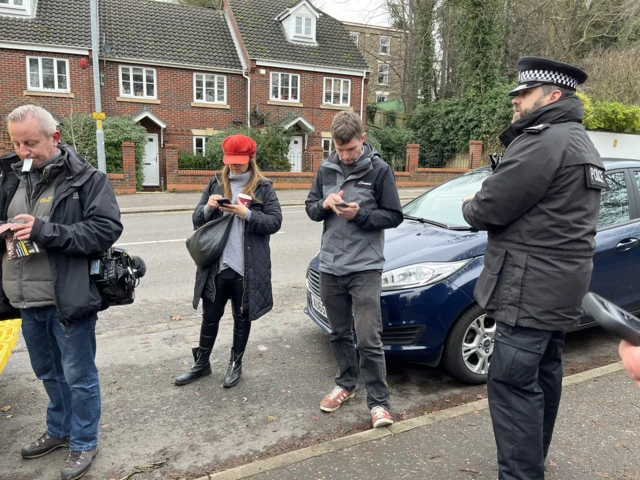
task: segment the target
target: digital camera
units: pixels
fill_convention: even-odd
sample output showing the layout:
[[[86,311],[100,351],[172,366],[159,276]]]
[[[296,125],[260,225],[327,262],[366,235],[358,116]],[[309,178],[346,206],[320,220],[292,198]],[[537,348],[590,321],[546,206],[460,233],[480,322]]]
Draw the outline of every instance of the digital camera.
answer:
[[[135,289],[146,272],[146,264],[140,257],[129,255],[124,249],[112,247],[101,257],[92,261],[90,269],[90,277],[101,294],[104,310],[110,306],[125,305],[133,303],[135,296]]]

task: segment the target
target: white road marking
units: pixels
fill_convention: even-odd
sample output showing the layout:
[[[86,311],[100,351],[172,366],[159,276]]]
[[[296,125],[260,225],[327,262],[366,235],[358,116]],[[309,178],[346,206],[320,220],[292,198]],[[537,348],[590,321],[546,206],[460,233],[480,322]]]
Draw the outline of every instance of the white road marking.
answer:
[[[113,246],[116,246],[114,247],[133,246],[137,245],[158,244],[165,243],[180,242],[184,242],[187,240],[185,239],[172,239],[171,240],[167,240],[145,241],[141,242],[119,243]],[[276,235],[285,233],[287,232],[281,231],[280,231],[276,233]]]

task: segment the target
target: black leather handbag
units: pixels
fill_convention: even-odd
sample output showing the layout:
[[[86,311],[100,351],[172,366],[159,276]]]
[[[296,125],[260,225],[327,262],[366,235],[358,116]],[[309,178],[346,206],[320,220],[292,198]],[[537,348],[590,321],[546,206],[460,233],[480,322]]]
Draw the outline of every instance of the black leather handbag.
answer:
[[[232,214],[226,214],[221,217],[206,223],[196,230],[186,241],[186,245],[189,253],[197,266],[201,268],[206,268],[212,265],[221,255],[227,242],[234,215]]]

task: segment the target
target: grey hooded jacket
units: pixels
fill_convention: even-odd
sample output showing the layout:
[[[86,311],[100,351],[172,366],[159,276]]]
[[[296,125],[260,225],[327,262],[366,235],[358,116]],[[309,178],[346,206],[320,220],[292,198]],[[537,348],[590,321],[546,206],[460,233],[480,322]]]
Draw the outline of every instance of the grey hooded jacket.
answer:
[[[311,220],[324,222],[320,255],[320,271],[338,276],[342,276],[358,272],[374,270],[382,271],[384,264],[384,230],[397,227],[403,220],[400,201],[393,172],[389,165],[385,163],[371,145],[365,142],[363,146],[363,153],[352,173],[345,179],[335,151],[321,164],[306,200],[306,212]],[[322,205],[327,196],[343,189],[343,199],[348,202],[356,202],[360,209],[352,221],[337,216],[332,210],[325,210]]]

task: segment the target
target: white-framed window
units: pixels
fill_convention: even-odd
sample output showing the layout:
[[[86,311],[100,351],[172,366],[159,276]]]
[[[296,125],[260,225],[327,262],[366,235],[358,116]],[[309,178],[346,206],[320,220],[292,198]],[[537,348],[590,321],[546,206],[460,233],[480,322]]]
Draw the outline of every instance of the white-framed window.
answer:
[[[154,68],[127,66],[119,66],[120,86],[120,96],[125,97],[136,97],[148,99],[157,99],[156,82],[156,71]]]
[[[389,83],[389,65],[387,64],[379,64],[378,67],[378,84],[381,85],[388,85]]]
[[[388,96],[384,94],[378,94],[376,97],[376,103],[386,102],[388,100]]]
[[[390,55],[390,37],[380,37],[379,42],[379,53],[383,55]]]
[[[4,6],[19,7],[25,7],[25,0],[0,0],[0,6]]]
[[[194,73],[194,102],[199,103],[207,103],[226,104],[227,79],[225,75]]]
[[[333,140],[330,138],[324,138],[322,139],[323,159],[327,159],[333,150]]]
[[[312,19],[308,17],[299,16],[295,16],[295,35],[297,36],[312,37]]]
[[[206,143],[209,137],[203,136],[194,136],[193,139],[193,148],[194,154],[204,156],[206,149]]]
[[[43,57],[27,57],[27,80],[28,90],[36,90],[69,93],[69,65],[67,59]]]
[[[270,100],[298,102],[300,98],[299,94],[300,76],[297,74],[271,72]]]
[[[350,106],[350,88],[351,84],[350,80],[345,79],[324,77],[324,88],[323,103],[338,106]]]
[[[351,40],[355,43],[356,46],[359,46],[359,33],[351,32],[350,31],[350,36]]]

